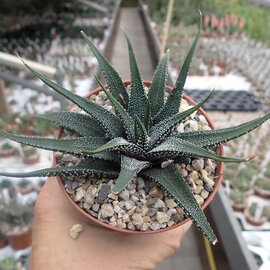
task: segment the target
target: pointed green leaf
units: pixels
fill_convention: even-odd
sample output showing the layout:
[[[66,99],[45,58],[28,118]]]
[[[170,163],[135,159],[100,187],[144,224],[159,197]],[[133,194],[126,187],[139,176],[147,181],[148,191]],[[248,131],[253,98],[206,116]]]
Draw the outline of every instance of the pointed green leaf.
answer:
[[[90,151],[106,143],[106,139],[102,137],[81,137],[73,139],[54,139],[38,137],[16,135],[0,131],[0,136],[2,136],[19,143],[47,150],[57,151],[77,155],[92,156],[98,159],[101,159],[113,161],[117,161],[117,157],[112,153],[108,153],[108,152],[95,155],[88,154]]]
[[[119,75],[116,71],[111,65],[108,61],[100,52],[97,48],[92,42],[86,35],[82,30],[81,34],[96,57],[99,63],[104,74],[104,76],[108,84],[110,90],[112,94],[117,100],[117,101],[121,103],[124,108],[127,108],[129,100],[129,98],[125,87]]]
[[[208,151],[207,150],[196,145],[188,142],[176,137],[169,137],[163,142],[159,145],[147,153],[147,157],[151,159],[168,158],[172,159],[181,156],[191,156],[209,158],[222,162],[238,162],[236,163],[247,161],[246,159],[239,159],[227,157],[220,156]]]
[[[154,74],[151,85],[150,86],[148,94],[148,98],[150,102],[151,106],[151,110],[152,116],[153,118],[164,104],[164,97],[168,75],[168,65],[170,56],[170,52],[168,51],[167,51],[157,67]]]
[[[100,178],[107,178],[114,179],[118,177],[120,171],[116,171],[114,167],[109,162],[99,161],[94,161],[93,163],[75,166],[67,167],[69,166],[43,169],[35,171],[30,172],[18,173],[12,173],[0,172],[0,176],[20,178],[41,177],[62,176],[66,177],[71,176],[89,176],[93,177],[94,176]]]
[[[125,156],[121,156],[121,170],[118,178],[113,189],[114,192],[121,192],[131,181],[135,175],[136,175],[143,169],[150,166],[150,163],[146,161],[142,161],[132,158]]]
[[[136,60],[130,40],[124,31],[124,34],[127,41],[129,53],[130,68],[131,76],[131,86],[129,103],[128,108],[129,112],[131,116],[137,115],[141,120],[142,121],[144,121],[146,113],[147,101],[145,94],[143,82],[138,66]]]
[[[171,132],[173,128],[183,120],[199,109],[203,104],[209,100],[213,93],[213,90],[205,99],[196,105],[189,109],[183,112],[179,112],[176,114],[172,116],[167,119],[162,120],[162,121],[155,125],[150,129],[150,146],[152,147],[156,145],[166,136]]]
[[[211,147],[215,147],[221,144],[237,138],[250,132],[258,127],[270,118],[270,113],[268,113],[268,114],[237,126],[233,127],[216,130],[202,131],[191,132],[187,132],[177,135],[177,137],[197,145],[201,147],[205,147],[209,148]]]
[[[107,110],[95,103],[82,97],[78,96],[67,90],[61,86],[48,79],[40,73],[26,64],[25,65],[30,71],[47,85],[63,96],[70,100],[92,116],[104,129],[110,136],[112,138],[122,136],[123,132],[123,129],[121,121],[117,116],[111,113]]]
[[[49,121],[60,125],[63,127],[68,128],[76,132],[81,135],[86,137],[91,136],[104,136],[105,132],[104,132],[103,128],[100,127],[98,122],[93,119],[93,118],[86,115],[80,113],[70,112],[51,112],[53,113],[48,113],[41,115],[35,115],[35,117]]]
[[[123,121],[126,133],[129,140],[135,141],[133,124],[133,120],[128,113],[123,107],[112,95],[101,82],[94,74],[96,80],[112,103],[119,115],[119,116]]]
[[[202,24],[202,15],[200,11],[200,22],[197,34],[190,50],[186,58],[182,67],[179,75],[177,79],[176,84],[174,88],[169,95],[167,101],[164,105],[160,110],[154,120],[153,119],[154,123],[158,123],[163,120],[177,113],[179,110],[182,98],[184,86],[186,81],[190,66],[200,35]]]
[[[145,118],[144,123],[145,128],[147,132],[148,132],[151,120],[151,105],[149,99],[147,99],[147,105]]]
[[[96,154],[101,153],[105,151],[118,151],[129,154],[130,155],[142,155],[144,154],[144,150],[140,147],[134,144],[127,141],[123,138],[119,137],[119,138],[112,139],[112,140],[101,146],[92,151],[88,151],[89,154]]]
[[[146,148],[148,143],[147,142],[147,137],[148,137],[146,129],[140,119],[136,114],[135,116],[135,133],[136,141],[137,145],[141,146],[142,148]]]
[[[147,169],[142,172],[142,176],[155,182],[168,193],[185,212],[189,216],[193,222],[203,233],[212,244],[215,244],[217,241],[216,237],[201,208],[178,170],[175,165],[172,164],[164,169],[160,169],[154,168]]]

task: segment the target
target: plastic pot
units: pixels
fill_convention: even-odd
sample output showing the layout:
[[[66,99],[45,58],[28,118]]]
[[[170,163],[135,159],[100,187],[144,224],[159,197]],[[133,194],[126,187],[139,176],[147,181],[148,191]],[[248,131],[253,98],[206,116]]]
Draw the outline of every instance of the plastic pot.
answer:
[[[20,250],[28,248],[30,245],[31,247],[32,239],[32,231],[33,230],[29,229],[28,230],[20,234],[12,235],[7,236],[7,239],[9,243],[14,250]]]
[[[153,234],[167,231],[172,230],[190,221],[190,218],[187,218],[174,225],[173,226],[158,230],[136,231],[115,227],[105,223],[92,216],[77,205],[66,191],[63,183],[60,177],[57,177],[60,187],[66,197],[71,204],[84,216],[90,221],[96,224],[109,229],[120,232],[124,233],[135,234]],[[223,163],[218,161],[215,176],[215,183],[214,190],[210,194],[201,207],[205,209],[213,199],[222,181],[223,167]],[[214,126],[212,122],[209,117],[203,109],[197,110],[205,117],[210,127],[214,130]],[[87,98],[102,91],[101,87],[99,87],[89,93],[86,97]],[[187,100],[190,105],[196,105],[196,102],[189,97],[185,95],[182,97]],[[217,148],[218,153],[223,156],[223,147],[222,145]],[[63,129],[60,127],[57,135],[57,139],[61,137]],[[54,153],[53,160],[53,166],[55,167],[57,163],[56,158]],[[152,81],[144,81],[145,86],[149,87]],[[124,85],[126,86],[130,85],[130,80],[126,80],[128,81],[123,81]],[[173,88],[167,85],[167,91],[170,92]]]

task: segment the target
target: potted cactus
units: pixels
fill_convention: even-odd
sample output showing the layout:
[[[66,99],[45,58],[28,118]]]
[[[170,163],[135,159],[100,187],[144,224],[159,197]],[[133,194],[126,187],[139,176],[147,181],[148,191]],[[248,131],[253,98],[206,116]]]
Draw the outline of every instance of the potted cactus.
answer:
[[[245,214],[246,220],[251,224],[255,226],[261,226],[268,220],[270,212],[269,211],[269,206],[259,206],[257,202],[252,202],[250,206],[247,209],[246,207]]]
[[[21,270],[23,269],[21,265],[21,263],[17,262],[14,257],[10,257],[6,258],[4,260],[0,261],[0,269],[3,270]]]
[[[5,179],[0,182],[0,197],[3,198],[4,198],[4,192],[2,191],[6,190],[9,198],[14,198],[12,197],[16,196],[16,190],[12,182],[8,179]]]
[[[45,181],[44,180],[40,180],[39,182],[38,180],[38,184],[37,182],[34,187],[35,191],[39,193],[44,185],[45,183]]]
[[[235,211],[244,211],[244,210],[246,206],[246,199],[245,195],[241,192],[236,190],[232,190],[229,196],[230,200],[232,206]]]
[[[270,118],[270,113],[244,124],[227,129],[213,130],[213,125],[201,107],[211,97],[212,93],[204,100],[197,104],[182,93],[190,65],[199,37],[201,28],[200,23],[199,31],[189,52],[174,87],[166,86],[168,72],[169,50],[165,55],[156,69],[152,82],[142,80],[130,40],[125,33],[129,51],[131,81],[123,81],[115,70],[83,32],[82,35],[99,62],[104,73],[108,86],[104,86],[96,77],[100,87],[92,92],[85,98],[78,96],[50,80],[31,67],[25,64],[30,71],[53,89],[76,104],[79,108],[73,108],[71,112],[49,113],[41,117],[61,125],[57,139],[21,136],[0,131],[0,135],[23,144],[54,151],[54,167],[33,172],[16,174],[0,173],[12,177],[56,176],[62,190],[68,199],[83,215],[102,226],[125,233],[153,233],[172,229],[183,224],[190,218],[214,245],[217,241],[216,237],[202,210],[206,207],[213,198],[222,178],[222,162],[244,162],[248,160],[223,157],[222,143],[241,136],[255,129]],[[203,130],[197,127],[204,126]]]
[[[230,181],[230,183],[233,189],[238,190],[243,193],[247,197],[253,194],[253,186],[252,186],[250,177],[244,177],[239,174],[238,173],[234,179]]]
[[[8,157],[12,156],[16,154],[16,148],[8,142],[6,142],[0,146],[0,157]]]
[[[5,234],[9,243],[13,249],[18,250],[25,249],[31,245],[31,229],[33,216],[34,212],[34,208],[33,204],[21,204],[18,200],[17,196],[15,196],[7,200],[1,197],[0,212],[0,227],[1,231]]]
[[[256,194],[259,196],[263,198],[270,198],[270,179],[264,178],[260,178],[256,180],[254,188]]]
[[[18,186],[18,189],[20,193],[24,195],[32,192],[33,190],[33,186],[31,182],[27,180],[24,180],[24,179],[20,181],[17,186]]]
[[[0,249],[1,249],[7,246],[8,244],[8,242],[6,237],[0,230]]]
[[[29,165],[33,165],[39,162],[40,158],[40,156],[38,152],[37,153],[37,149],[30,146],[24,146],[22,147],[23,153],[23,161],[24,163]]]

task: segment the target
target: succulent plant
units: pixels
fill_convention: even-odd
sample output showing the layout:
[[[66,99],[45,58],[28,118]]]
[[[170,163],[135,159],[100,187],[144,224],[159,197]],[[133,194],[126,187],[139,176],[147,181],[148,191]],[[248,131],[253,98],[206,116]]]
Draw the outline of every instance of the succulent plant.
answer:
[[[16,174],[0,173],[12,177],[63,176],[94,176],[102,178],[116,179],[114,187],[114,192],[119,192],[125,188],[136,174],[154,182],[169,194],[214,245],[217,241],[216,237],[201,208],[177,167],[177,160],[189,157],[200,157],[209,158],[221,162],[241,162],[247,160],[220,156],[213,151],[218,145],[241,136],[256,128],[270,118],[270,113],[259,118],[235,127],[216,130],[189,132],[174,135],[173,131],[177,125],[199,109],[211,97],[212,93],[204,100],[186,111],[179,112],[185,83],[193,55],[200,35],[201,25],[201,20],[199,30],[181,69],[179,76],[173,89],[165,100],[166,85],[170,52],[167,51],[155,71],[149,91],[146,92],[129,37],[125,34],[129,52],[131,76],[131,85],[129,94],[117,72],[103,56],[89,38],[81,31],[82,35],[99,62],[108,84],[108,89],[96,78],[99,84],[114,107],[115,113],[109,111],[90,100],[74,94],[48,79],[37,71],[26,64],[25,65],[30,71],[50,87],[71,101],[86,113],[64,112],[44,114],[42,118],[53,122],[78,133],[81,137],[70,139],[54,139],[35,137],[20,136],[0,131],[0,135],[7,138],[20,143],[40,148],[67,153],[78,156],[88,157],[87,162],[76,166],[50,168],[28,173],[20,173]],[[160,165],[169,160],[175,161],[166,167]]]
[[[265,178],[260,178],[255,182],[255,186],[260,188],[264,190],[270,191],[270,180]]]
[[[248,210],[249,214],[253,217],[255,216],[256,208],[257,210],[258,204],[255,202],[251,202],[253,203],[249,206]]]
[[[9,150],[13,148],[13,146],[7,142],[5,143],[1,146],[2,151],[3,150]]]
[[[232,191],[230,194],[230,198],[233,202],[235,204],[243,204],[245,201],[245,197],[243,193],[239,191]]]
[[[17,263],[15,259],[16,258],[13,258],[9,257],[1,261],[0,262],[0,269],[3,270],[15,270],[19,269],[17,267]]]
[[[31,226],[32,221],[34,213],[34,205],[32,204],[21,204],[19,201],[17,196],[16,195],[8,200],[4,198],[0,198],[0,224],[1,230],[4,234],[9,235],[15,232],[17,233],[19,231],[23,231]]]
[[[26,146],[28,147],[23,147],[23,154],[25,158],[28,158],[33,156],[37,154],[37,152],[36,148],[30,147],[32,146]]]

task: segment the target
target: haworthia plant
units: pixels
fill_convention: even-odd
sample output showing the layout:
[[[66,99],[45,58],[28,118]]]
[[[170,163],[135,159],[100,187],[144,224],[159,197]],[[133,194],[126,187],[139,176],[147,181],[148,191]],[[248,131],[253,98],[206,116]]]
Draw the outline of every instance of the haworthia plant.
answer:
[[[76,166],[50,168],[27,173],[0,173],[2,175],[11,177],[58,176],[94,176],[100,178],[115,179],[114,192],[121,192],[133,178],[137,175],[155,182],[174,199],[196,225],[213,244],[217,242],[216,237],[194,196],[188,187],[176,164],[197,157],[211,158],[219,162],[242,162],[247,160],[220,156],[214,152],[216,146],[241,136],[255,129],[270,118],[270,113],[249,122],[234,127],[217,130],[186,132],[179,134],[173,132],[178,124],[184,121],[201,107],[211,97],[212,93],[204,100],[198,104],[183,112],[179,112],[185,83],[190,65],[200,34],[201,24],[200,20],[199,31],[185,60],[176,83],[166,102],[164,102],[170,52],[167,52],[156,69],[149,91],[145,89],[130,40],[126,35],[129,52],[131,76],[131,89],[129,94],[118,74],[111,65],[98,50],[92,41],[82,32],[84,38],[100,64],[108,84],[108,89],[98,80],[102,90],[111,102],[114,108],[115,113],[109,111],[88,99],[76,95],[42,75],[36,70],[25,64],[29,70],[46,84],[81,108],[86,114],[67,112],[53,113],[37,116],[46,120],[54,122],[78,134],[78,138],[68,139],[48,139],[37,137],[29,137],[10,134],[0,131],[0,135],[23,144],[30,145],[44,149],[68,153],[86,158]],[[170,165],[164,168],[164,161],[169,161]]]

